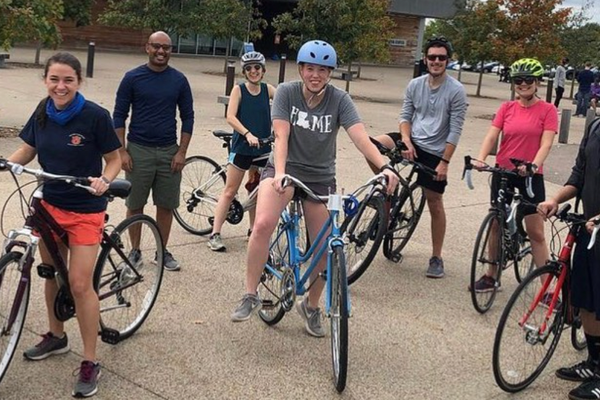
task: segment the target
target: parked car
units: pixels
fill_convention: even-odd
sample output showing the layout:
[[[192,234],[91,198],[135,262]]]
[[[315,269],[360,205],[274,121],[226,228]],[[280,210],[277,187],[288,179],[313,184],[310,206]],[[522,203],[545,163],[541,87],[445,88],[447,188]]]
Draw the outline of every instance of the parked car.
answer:
[[[454,67],[459,65],[459,61],[453,60],[452,60],[448,63],[447,68],[447,69],[452,70],[458,70],[458,67]]]
[[[490,61],[492,62],[487,62],[483,63],[483,70],[484,73],[488,73],[492,72],[493,68],[499,65],[500,65],[500,63],[495,61]],[[482,68],[482,63],[480,62],[479,62],[474,69],[474,71],[479,72]]]
[[[504,69],[504,65],[500,64],[498,64],[492,68],[491,72],[498,74]]]

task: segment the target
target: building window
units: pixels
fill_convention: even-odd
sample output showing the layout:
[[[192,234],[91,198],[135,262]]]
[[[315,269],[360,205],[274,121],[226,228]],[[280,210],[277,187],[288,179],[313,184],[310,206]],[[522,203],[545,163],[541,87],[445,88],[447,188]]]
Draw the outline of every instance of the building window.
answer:
[[[406,47],[407,43],[408,42],[404,39],[402,39],[394,38],[389,41],[389,45],[391,46],[400,47]]]

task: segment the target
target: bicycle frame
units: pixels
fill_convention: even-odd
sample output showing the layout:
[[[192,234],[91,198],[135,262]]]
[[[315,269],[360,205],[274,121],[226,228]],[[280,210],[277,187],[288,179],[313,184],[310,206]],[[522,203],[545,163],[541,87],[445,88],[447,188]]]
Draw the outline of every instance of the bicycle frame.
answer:
[[[332,254],[335,247],[345,246],[340,229],[340,225],[338,221],[338,216],[341,209],[342,199],[342,195],[330,195],[328,207],[330,214],[328,218],[324,223],[315,239],[303,255],[300,249],[296,245],[298,237],[300,215],[298,211],[300,199],[293,199],[291,204],[290,211],[284,210],[281,217],[284,221],[284,227],[272,243],[270,249],[277,244],[280,237],[283,233],[287,235],[288,246],[287,250],[289,253],[291,268],[294,274],[296,284],[295,291],[296,295],[300,296],[305,294],[308,289],[306,285],[310,276],[323,256],[326,250],[328,250],[327,257],[326,276],[331,276],[331,270],[332,266],[331,259]],[[331,279],[327,279],[325,302],[325,313],[329,316],[330,309]],[[306,271],[301,276],[299,266],[307,261],[313,254],[315,255]],[[278,271],[268,264],[264,266],[275,276],[281,280],[284,276]],[[348,296],[348,310],[350,313],[350,299]],[[326,237],[322,244],[318,244]]]
[[[556,287],[561,289],[553,292],[552,298],[545,313],[544,320],[540,327],[538,334],[543,339],[547,337],[549,333],[548,328],[548,322],[552,316],[559,296],[563,291],[563,308],[566,313],[565,318],[565,323],[570,324],[574,318],[570,304],[569,287],[567,279],[570,266],[571,254],[580,226],[576,226],[570,228],[564,244],[560,251],[558,260],[552,262],[558,264],[560,269],[560,274],[557,281]],[[553,277],[549,275],[544,281],[528,310],[519,322],[519,326],[525,327],[528,320],[542,299],[548,288]]]

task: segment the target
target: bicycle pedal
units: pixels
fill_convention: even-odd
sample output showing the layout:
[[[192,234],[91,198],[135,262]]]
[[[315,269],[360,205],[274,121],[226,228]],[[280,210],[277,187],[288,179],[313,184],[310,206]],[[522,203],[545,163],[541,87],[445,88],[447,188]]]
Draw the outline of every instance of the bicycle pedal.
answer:
[[[403,256],[402,254],[398,252],[395,252],[391,254],[390,259],[392,262],[397,263],[401,263],[403,260]]]
[[[37,271],[39,276],[44,279],[54,279],[55,277],[55,271],[53,266],[48,264],[47,264],[42,263],[37,266]]]
[[[121,338],[120,337],[120,332],[114,329],[110,328],[103,328],[100,333],[101,339],[104,342],[113,345],[115,345],[120,342]]]
[[[265,309],[271,309],[275,307],[275,303],[271,300],[265,299],[266,300],[262,300],[262,308]]]

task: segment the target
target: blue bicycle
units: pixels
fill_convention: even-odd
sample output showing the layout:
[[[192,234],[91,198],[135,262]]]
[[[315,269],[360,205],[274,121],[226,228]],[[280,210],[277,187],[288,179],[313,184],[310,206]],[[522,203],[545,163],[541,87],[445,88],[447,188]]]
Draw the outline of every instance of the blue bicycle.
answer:
[[[298,296],[304,295],[311,288],[308,279],[321,258],[327,253],[327,268],[319,277],[326,279],[325,314],[331,320],[331,341],[334,381],[337,392],[343,392],[346,383],[348,356],[348,318],[350,314],[350,304],[344,252],[346,241],[340,228],[339,216],[342,211],[348,214],[356,211],[358,204],[355,195],[331,194],[327,196],[317,196],[299,180],[288,175],[283,179],[284,187],[293,184],[297,189],[289,206],[283,212],[278,226],[272,237],[268,259],[261,277],[259,288],[259,296],[262,301],[262,308],[259,312],[260,318],[269,325],[274,325],[282,319],[285,313],[292,309]],[[300,231],[302,193],[319,202],[327,202],[329,217],[314,240],[307,249],[303,243]],[[379,173],[354,192],[359,192],[370,186],[385,186],[385,176]],[[302,267],[310,258],[310,265],[306,268]]]

